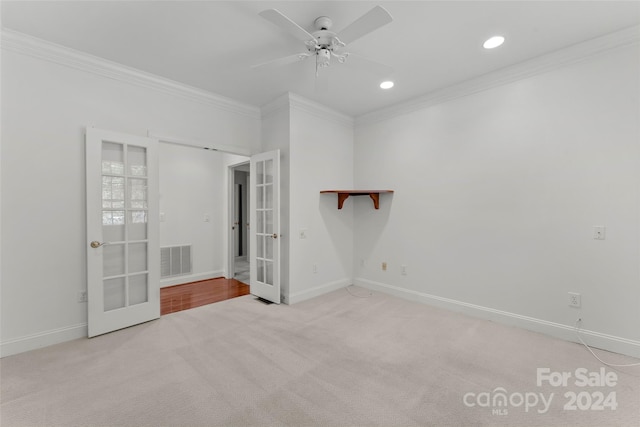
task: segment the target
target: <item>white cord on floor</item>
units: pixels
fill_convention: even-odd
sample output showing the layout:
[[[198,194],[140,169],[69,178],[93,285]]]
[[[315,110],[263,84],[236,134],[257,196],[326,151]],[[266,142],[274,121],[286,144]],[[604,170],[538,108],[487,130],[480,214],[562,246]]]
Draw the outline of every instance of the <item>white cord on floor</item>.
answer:
[[[614,367],[627,367],[640,366],[640,363],[626,364],[613,364],[605,362],[597,356],[587,344],[583,340],[580,334],[580,325],[581,320],[580,318],[576,320],[575,327],[576,334],[579,340],[596,359],[602,363],[607,366]]]
[[[355,297],[362,298],[369,298],[372,294],[372,292],[369,292],[368,295],[359,295],[352,293],[350,289],[349,288],[354,285],[350,285],[345,288],[349,294],[350,294]]]

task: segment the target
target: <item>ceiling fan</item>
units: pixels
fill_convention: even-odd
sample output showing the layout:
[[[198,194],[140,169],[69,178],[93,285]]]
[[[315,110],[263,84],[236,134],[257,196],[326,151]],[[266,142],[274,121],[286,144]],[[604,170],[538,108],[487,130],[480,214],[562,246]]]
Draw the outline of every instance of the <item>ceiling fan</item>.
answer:
[[[377,6],[337,33],[331,31],[332,21],[329,17],[321,16],[314,20],[315,32],[310,33],[276,9],[269,9],[259,13],[262,17],[281,28],[287,31],[296,38],[304,43],[306,51],[255,65],[251,68],[275,67],[304,60],[309,57],[316,57],[316,76],[318,76],[319,70],[330,65],[332,56],[340,63],[345,63],[351,53],[343,50],[350,43],[391,22],[393,18],[382,6]],[[388,73],[393,69],[391,67],[358,57],[359,61],[366,62],[369,68],[373,67]]]

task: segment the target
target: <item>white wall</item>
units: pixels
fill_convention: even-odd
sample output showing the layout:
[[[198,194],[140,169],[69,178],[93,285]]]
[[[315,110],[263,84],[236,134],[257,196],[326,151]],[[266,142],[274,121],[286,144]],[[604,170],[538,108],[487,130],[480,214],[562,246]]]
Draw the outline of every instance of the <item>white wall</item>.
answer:
[[[357,284],[575,340],[571,327],[579,315],[591,341],[602,347],[640,356],[640,282],[639,277],[640,183],[640,64],[637,45],[603,53],[558,69],[374,123],[365,121],[357,127],[355,141],[355,187],[392,188],[396,194],[381,201],[381,211],[373,211],[368,201],[355,204],[355,272]],[[582,309],[569,308],[567,292],[582,294]],[[606,240],[593,240],[593,226],[606,225]],[[380,262],[387,261],[390,269],[383,273]],[[400,265],[407,265],[407,276],[400,275]]]
[[[353,184],[353,119],[291,93],[282,96],[263,108],[262,133],[264,151],[280,149],[281,155],[281,288],[282,302],[292,304],[345,286],[352,283],[353,245],[353,207],[348,205],[341,211],[337,210],[336,195],[319,196],[321,190],[335,188],[351,188]],[[307,239],[299,239],[299,232],[304,229]]]
[[[291,114],[290,149],[291,156],[290,191],[290,303],[301,301],[351,284],[353,259],[353,205],[351,200],[346,201],[342,210],[337,210],[337,194],[320,194],[320,190],[353,188],[353,123],[352,119],[294,95],[290,95]],[[307,239],[300,239],[299,234],[303,229]]]
[[[145,76],[128,79],[126,70],[119,74],[100,71],[104,65],[93,58],[85,68],[79,55],[28,41],[28,49],[21,49],[21,42],[4,38],[2,57],[2,127],[1,167],[2,199],[1,332],[2,356],[86,335],[86,304],[77,302],[77,291],[86,290],[86,261],[84,159],[84,128],[88,125],[138,135],[146,135],[148,131],[237,146],[254,152],[260,147],[260,120],[257,110],[226,102],[210,102],[206,96],[192,96],[192,91],[164,90],[164,85],[156,79],[149,85],[139,83]],[[67,55],[73,59],[64,65]],[[103,69],[112,71],[108,63]]]
[[[226,267],[223,263],[223,256],[225,249],[223,235],[224,228],[223,219],[226,206],[226,190],[223,186],[224,176],[227,172],[223,166],[223,153],[191,147],[172,144],[161,143],[159,151],[160,186],[160,196],[159,201],[161,216],[165,220],[160,222],[160,247],[170,246],[192,245],[192,274],[173,277],[161,281],[161,287],[182,283],[224,276]],[[209,221],[205,221],[205,215],[209,217]]]

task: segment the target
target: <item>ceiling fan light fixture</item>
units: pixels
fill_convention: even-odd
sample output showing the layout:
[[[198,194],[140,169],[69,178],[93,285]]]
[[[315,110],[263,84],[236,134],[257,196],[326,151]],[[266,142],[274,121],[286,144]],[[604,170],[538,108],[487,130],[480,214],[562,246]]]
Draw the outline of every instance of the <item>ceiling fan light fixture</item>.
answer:
[[[502,36],[497,35],[492,37],[488,39],[483,43],[483,47],[486,49],[492,49],[497,47],[503,44],[505,40],[506,39]]]
[[[389,89],[393,87],[394,86],[394,82],[392,81],[382,81],[384,82],[380,83],[380,88],[383,89]]]
[[[331,54],[329,50],[322,48],[324,49],[319,49],[317,53],[316,52],[317,57],[317,59],[316,57],[318,67],[321,68],[328,67],[330,63]]]

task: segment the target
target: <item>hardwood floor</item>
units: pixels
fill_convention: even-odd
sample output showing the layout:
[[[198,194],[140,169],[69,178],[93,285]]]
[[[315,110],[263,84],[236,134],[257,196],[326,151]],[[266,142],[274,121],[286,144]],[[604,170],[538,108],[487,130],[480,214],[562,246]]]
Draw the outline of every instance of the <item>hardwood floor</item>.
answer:
[[[250,286],[235,279],[216,278],[214,279],[201,281],[161,288],[160,299],[161,297],[161,315],[172,313],[233,298],[240,296],[249,294]]]

